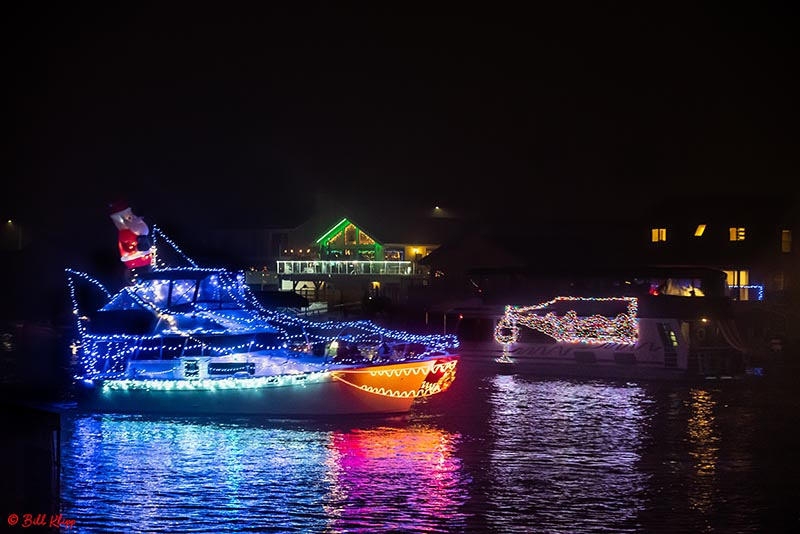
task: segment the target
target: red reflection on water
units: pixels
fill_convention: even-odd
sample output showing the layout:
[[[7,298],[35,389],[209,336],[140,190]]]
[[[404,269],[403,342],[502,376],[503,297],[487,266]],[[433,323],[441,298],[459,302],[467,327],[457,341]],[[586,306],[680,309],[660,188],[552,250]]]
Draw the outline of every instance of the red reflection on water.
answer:
[[[388,527],[422,529],[433,529],[456,526],[465,516],[459,510],[468,497],[467,480],[461,469],[461,461],[453,452],[459,436],[437,429],[423,427],[405,428],[376,428],[334,432],[331,437],[328,463],[333,504],[327,511],[333,522],[332,528],[363,528]],[[398,510],[405,510],[403,517],[398,516]],[[364,522],[366,517],[373,518],[371,523]]]

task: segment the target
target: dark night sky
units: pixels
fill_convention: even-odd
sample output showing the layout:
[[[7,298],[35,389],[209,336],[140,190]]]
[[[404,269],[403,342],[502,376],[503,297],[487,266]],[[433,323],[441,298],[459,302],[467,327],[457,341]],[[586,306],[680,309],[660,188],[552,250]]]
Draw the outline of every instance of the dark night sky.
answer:
[[[561,212],[620,213],[668,193],[687,196],[739,187],[758,192],[798,177],[797,15],[788,8],[762,3],[719,11],[670,3],[644,8],[631,4],[524,11],[441,9],[343,11],[330,8],[267,9],[178,7],[81,7],[71,2],[54,6],[37,5],[4,16],[3,42],[7,114],[3,161],[3,213],[44,226],[73,224],[83,232],[108,222],[104,206],[111,197],[127,197],[137,213],[162,226],[295,224],[317,202],[380,202],[410,215],[437,204],[461,213],[548,215]]]

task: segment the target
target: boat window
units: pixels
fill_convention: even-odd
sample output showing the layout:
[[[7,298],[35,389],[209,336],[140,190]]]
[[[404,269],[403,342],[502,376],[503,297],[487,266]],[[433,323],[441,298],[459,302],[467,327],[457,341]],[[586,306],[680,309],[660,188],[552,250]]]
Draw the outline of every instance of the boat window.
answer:
[[[667,278],[660,292],[662,294],[680,296],[704,296],[704,293],[701,287],[702,281],[696,278]]]
[[[662,342],[667,350],[672,350],[673,348],[678,346],[678,342],[677,337],[675,332],[669,324],[660,322],[658,323],[659,329],[659,333],[662,339]]]
[[[135,294],[143,300],[160,308],[162,307],[166,307],[168,298],[170,281],[168,280],[147,280],[136,286],[134,290]]]
[[[221,284],[218,275],[212,275],[201,280],[197,300],[199,302],[220,302]]]
[[[231,293],[240,291],[239,287],[228,287],[223,284],[218,275],[212,275],[201,280],[196,302],[201,308],[210,309],[233,309],[240,308],[241,296],[237,301]]]
[[[133,299],[127,291],[122,291],[116,295],[104,306],[99,311],[122,310],[143,310],[142,306]]]
[[[196,280],[187,279],[182,280],[174,280],[171,294],[170,305],[173,306],[193,302],[196,285]]]

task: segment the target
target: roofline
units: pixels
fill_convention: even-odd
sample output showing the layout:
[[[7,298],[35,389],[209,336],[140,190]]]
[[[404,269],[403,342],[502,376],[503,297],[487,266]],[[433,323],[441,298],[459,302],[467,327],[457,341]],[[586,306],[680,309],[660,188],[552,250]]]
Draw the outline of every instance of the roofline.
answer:
[[[340,226],[344,223],[346,222],[350,223],[349,218],[345,217],[337,223],[316,240],[315,243],[320,243],[325,237],[333,232]]]
[[[338,233],[351,224],[357,228],[359,232],[365,233],[367,235],[379,246],[384,247],[383,243],[374,237],[374,234],[365,232],[361,226],[348,217],[345,217],[337,223],[315,241],[315,244],[319,244],[333,233]]]

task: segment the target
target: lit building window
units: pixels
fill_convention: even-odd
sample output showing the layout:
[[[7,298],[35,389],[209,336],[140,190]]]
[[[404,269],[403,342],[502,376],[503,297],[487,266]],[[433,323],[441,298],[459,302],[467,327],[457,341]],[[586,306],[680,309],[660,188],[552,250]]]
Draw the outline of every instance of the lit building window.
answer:
[[[784,253],[790,253],[792,250],[792,235],[791,230],[783,230],[781,233],[781,251]]]
[[[706,227],[706,224],[699,224],[696,229],[695,233],[694,234],[695,237],[699,237],[703,235],[705,231]]]
[[[729,237],[730,241],[741,241],[745,240],[745,227],[729,227]]]
[[[725,270],[727,284],[730,289],[730,294],[735,300],[746,301],[750,299],[750,289],[751,289],[749,277],[749,270]]]
[[[374,245],[375,241],[370,236],[363,232],[359,232],[359,244],[364,245]]]
[[[666,242],[666,228],[651,228],[651,238],[652,242]]]
[[[344,230],[344,237],[346,245],[352,245],[357,243],[356,238],[356,228],[354,224],[349,224]]]

